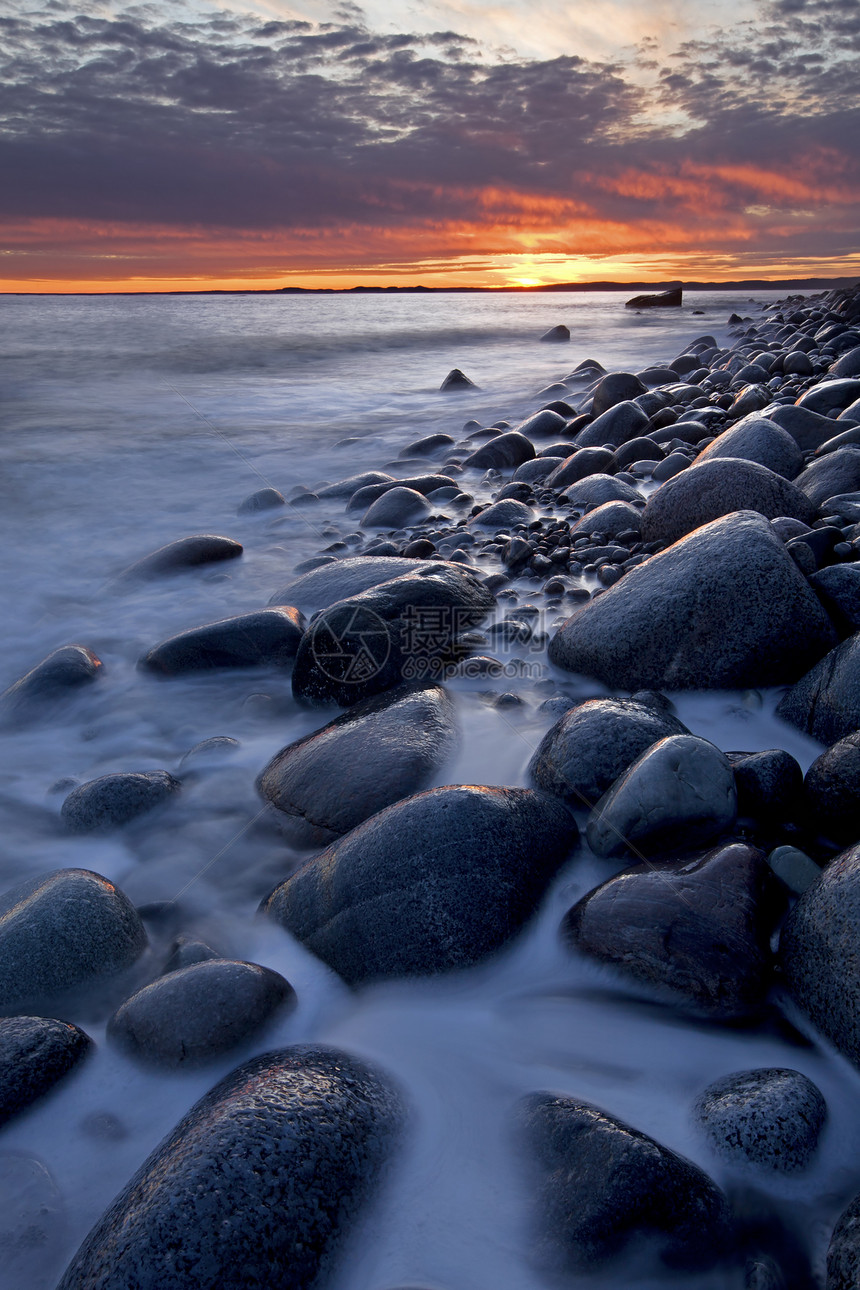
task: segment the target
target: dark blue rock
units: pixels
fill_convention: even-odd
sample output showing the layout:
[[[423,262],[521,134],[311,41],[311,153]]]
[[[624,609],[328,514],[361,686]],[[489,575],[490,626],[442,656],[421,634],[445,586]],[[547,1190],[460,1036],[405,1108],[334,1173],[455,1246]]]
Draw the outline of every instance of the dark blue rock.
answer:
[[[61,1281],[59,1290],[249,1290],[308,1290],[331,1268],[339,1243],[369,1199],[399,1135],[404,1116],[400,1098],[388,1081],[363,1063],[335,1050],[298,1047],[262,1055],[240,1066],[199,1101],[142,1166],[82,1244]]]
[[[92,1042],[86,1033],[71,1023],[44,1017],[17,1016],[0,1018],[0,1124],[4,1124],[45,1095],[81,1061],[91,1049]]]
[[[120,772],[99,777],[76,788],[64,800],[61,812],[64,821],[73,832],[80,833],[108,830],[122,825],[159,805],[181,789],[180,782],[167,772],[159,770],[143,772]]]
[[[642,535],[645,542],[658,540],[671,543],[716,519],[740,511],[754,511],[768,519],[786,515],[810,524],[816,515],[816,507],[799,488],[764,466],[737,458],[715,458],[695,464],[669,480],[649,498],[642,517]]]
[[[860,448],[849,446],[841,448],[813,461],[794,481],[795,487],[805,495],[816,508],[822,507],[829,498],[854,491],[860,487]]]
[[[463,461],[463,468],[485,470],[492,468],[501,470],[514,468],[535,457],[534,447],[530,440],[517,431],[510,431],[493,439],[478,449]]]
[[[306,624],[302,613],[292,606],[284,605],[222,620],[180,633],[152,648],[141,660],[141,664],[151,670],[169,675],[176,675],[191,671],[266,665],[284,665],[293,661]]]
[[[826,744],[832,744],[860,728],[860,636],[854,635],[830,651],[793,685],[776,706],[776,715]]]
[[[286,500],[281,492],[271,487],[266,487],[255,492],[244,499],[238,507],[238,514],[253,514],[268,511],[286,505]]]
[[[122,573],[119,578],[126,581],[148,580],[200,566],[238,558],[243,552],[242,544],[222,536],[200,534],[176,540],[140,559]]]
[[[824,1098],[814,1083],[798,1071],[780,1068],[761,1068],[728,1074],[709,1085],[696,1102],[695,1115],[717,1153],[736,1166],[746,1164],[771,1173],[795,1173],[805,1168],[814,1152],[827,1114]]]
[[[469,389],[475,389],[479,388],[459,369],[455,368],[450,371],[443,381],[440,387],[440,392],[456,392]]]
[[[646,387],[633,373],[611,372],[604,376],[596,388],[593,398],[593,412],[596,417],[623,401],[632,400],[646,391]]]
[[[68,645],[55,650],[0,695],[0,722],[15,723],[52,710],[56,703],[97,678],[102,662],[92,651],[81,645]]]
[[[795,759],[783,749],[769,749],[755,753],[729,752],[726,755],[732,767],[737,791],[739,817],[749,816],[784,822],[795,817],[802,792],[803,772]]]
[[[418,564],[414,558],[359,556],[336,561],[323,567],[315,569],[294,579],[269,601],[270,605],[294,605],[306,613],[318,611],[340,601],[362,593],[373,587],[406,573],[416,573],[438,567],[438,562],[423,560]]]

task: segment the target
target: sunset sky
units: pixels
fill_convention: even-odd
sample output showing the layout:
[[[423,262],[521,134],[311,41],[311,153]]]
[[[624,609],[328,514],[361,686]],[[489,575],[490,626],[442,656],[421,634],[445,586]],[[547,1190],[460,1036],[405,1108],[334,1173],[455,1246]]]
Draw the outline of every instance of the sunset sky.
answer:
[[[0,1],[0,240],[3,291],[118,290],[378,285],[470,286],[576,281],[860,276],[860,111],[857,97],[860,0],[370,0],[363,6],[319,0],[174,0],[137,4]]]

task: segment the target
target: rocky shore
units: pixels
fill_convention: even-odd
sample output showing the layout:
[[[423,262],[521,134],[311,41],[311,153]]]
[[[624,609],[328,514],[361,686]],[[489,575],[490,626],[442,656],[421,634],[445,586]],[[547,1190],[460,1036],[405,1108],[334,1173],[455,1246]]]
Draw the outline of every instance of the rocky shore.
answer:
[[[326,516],[320,548],[258,609],[152,641],[139,666],[153,686],[245,668],[282,669],[296,704],[319,720],[258,769],[259,807],[284,843],[283,874],[259,895],[260,913],[353,988],[485,968],[539,916],[565,867],[596,863],[602,877],[558,918],[557,940],[565,956],[602,965],[612,989],[698,1027],[784,1034],[860,1068],[860,335],[860,288],[789,298],[732,323],[731,347],[699,334],[662,366],[620,373],[588,357],[547,390],[528,418],[405,439],[399,459],[285,497],[271,486],[236,501],[239,514],[264,521],[288,508]],[[167,946],[117,884],[86,868],[60,868],[0,895],[0,1115],[13,1121],[86,1069],[94,1027],[130,1062],[162,1074],[236,1061],[150,1155],[98,1223],[62,1275],[61,1290],[324,1288],[415,1128],[408,1088],[353,1052],[306,1044],[264,1052],[266,1033],[296,1006],[297,987],[268,965],[227,958],[180,919]],[[605,1285],[721,1285],[759,1290],[860,1287],[860,1174],[832,1178],[828,1232],[805,1230],[778,1189],[814,1165],[822,1133],[857,1134],[860,1112],[842,1125],[816,1082],[788,1067],[759,1066],[726,1074],[696,1091],[688,1109],[710,1168],[694,1163],[605,1106],[541,1086],[509,1105],[508,1131],[520,1169],[535,1275],[553,1286],[592,1273]],[[532,700],[552,723],[531,759],[527,784],[449,784],[445,774],[460,740],[452,686],[474,682],[499,714]],[[95,839],[168,816],[187,789],[187,765],[70,782],[57,807],[61,829]],[[723,750],[680,719],[673,696],[690,691],[767,691],[784,686],[776,715],[822,747],[806,774],[786,748]],[[4,739],[90,698],[105,682],[100,657],[85,643],[68,642],[0,694]],[[242,544],[222,534],[193,534],[144,556],[117,577],[117,587],[186,577],[242,557]],[[438,395],[455,409],[469,376],[450,373]]]

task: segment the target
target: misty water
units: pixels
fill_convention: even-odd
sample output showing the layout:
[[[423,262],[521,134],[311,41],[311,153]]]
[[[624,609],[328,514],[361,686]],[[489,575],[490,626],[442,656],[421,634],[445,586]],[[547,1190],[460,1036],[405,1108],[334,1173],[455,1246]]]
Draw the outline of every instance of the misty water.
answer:
[[[267,484],[290,494],[367,469],[388,469],[409,442],[437,430],[459,438],[465,419],[518,421],[546,401],[539,392],[588,357],[630,372],[670,359],[703,332],[726,344],[731,311],[757,315],[775,293],[687,295],[684,309],[632,314],[616,294],[365,296],[4,297],[0,303],[0,472],[2,689],[59,645],[78,641],[104,660],[104,676],[46,721],[0,734],[1,887],[50,870],[77,865],[108,876],[139,906],[166,905],[150,923],[149,972],[158,973],[176,933],[202,938],[223,955],[260,962],[282,973],[296,989],[299,1007],[257,1042],[204,1070],[167,1075],[143,1070],[104,1042],[104,1017],[70,1016],[96,1040],[98,1051],[49,1097],[2,1131],[0,1195],[9,1152],[39,1158],[59,1191],[50,1244],[24,1264],[0,1267],[0,1287],[51,1287],[83,1236],[155,1145],[204,1091],[248,1054],[300,1041],[337,1045],[378,1063],[402,1085],[411,1109],[409,1131],[376,1205],[347,1247],[330,1290],[391,1290],[405,1284],[449,1290],[542,1290],[548,1283],[531,1264],[527,1185],[512,1135],[512,1111],[520,1095],[545,1088],[588,1099],[690,1158],[731,1192],[763,1190],[808,1249],[819,1282],[832,1221],[860,1187],[859,1075],[820,1041],[804,1042],[789,1028],[734,1028],[696,1021],[631,993],[609,970],[576,959],[558,943],[558,922],[574,900],[620,867],[577,851],[522,937],[491,963],[442,979],[394,983],[353,993],[284,932],[256,918],[258,902],[307,857],[280,838],[254,789],[255,778],[274,752],[335,716],[297,707],[285,672],[253,670],[159,680],[136,667],[145,650],[176,631],[264,606],[300,563],[358,527],[341,499],[247,516],[236,513],[241,499]],[[717,1160],[691,1123],[693,1100],[717,1076],[755,1066],[787,1066],[804,1072],[821,1088],[831,1111],[820,1149],[808,1171],[763,1182]],[[490,706],[487,681],[454,680],[461,747],[434,783],[524,784],[527,762],[554,717],[537,709],[554,684],[574,698],[606,693],[597,685],[556,671],[535,652],[516,708]],[[179,799],[117,832],[81,837],[67,834],[58,815],[68,787],[111,771],[165,769],[184,777]],[[784,747],[806,768],[821,748],[772,716],[778,694],[766,692],[676,695],[680,720],[725,750]],[[115,577],[133,561],[174,538],[209,531],[242,541],[242,559],[150,583],[123,586]],[[438,394],[439,382],[457,365],[482,388],[451,398]],[[25,1220],[27,1197],[4,1195],[4,1232]],[[735,1287],[739,1274],[722,1272],[677,1281],[685,1286]],[[570,346],[541,345],[537,338],[559,321],[571,327]],[[191,747],[216,735],[239,741],[180,763]],[[615,1287],[631,1283],[625,1271],[594,1283]],[[474,479],[468,490],[485,501],[490,486]]]

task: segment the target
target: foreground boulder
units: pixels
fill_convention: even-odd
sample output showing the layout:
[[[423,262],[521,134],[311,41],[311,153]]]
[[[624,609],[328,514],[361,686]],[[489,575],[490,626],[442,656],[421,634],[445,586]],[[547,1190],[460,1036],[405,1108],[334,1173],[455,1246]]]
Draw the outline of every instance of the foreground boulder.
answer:
[[[458,740],[453,703],[442,686],[420,685],[399,688],[362,702],[317,731],[283,748],[267,765],[258,779],[258,791],[276,808],[291,841],[313,845],[326,844],[384,808],[420,790],[453,752]]]
[[[137,581],[148,580],[202,565],[234,559],[242,555],[243,549],[241,544],[231,539],[217,535],[199,534],[173,541],[142,558],[126,569],[119,577],[124,581]]]
[[[548,1271],[575,1274],[592,1272],[630,1251],[673,1269],[697,1270],[708,1268],[731,1256],[733,1243],[727,1199],[701,1169],[644,1134],[589,1103],[549,1093],[537,1093],[524,1100],[519,1109],[520,1133],[531,1161],[536,1191],[534,1207],[538,1263]]]
[[[224,1055],[256,1035],[278,1011],[295,1005],[295,991],[281,975],[259,964],[212,958],[169,972],[128,998],[109,1020],[107,1037],[125,1052],[146,1064],[175,1068],[194,1066]]]
[[[100,660],[92,651],[81,645],[67,645],[54,651],[0,694],[0,723],[13,723],[52,709],[56,702],[75,692],[82,686],[95,680],[102,665]]]
[[[764,1068],[731,1073],[709,1085],[697,1101],[695,1115],[717,1153],[735,1165],[746,1164],[769,1172],[792,1173],[804,1169],[816,1148],[827,1114],[826,1102],[814,1083],[798,1071],[778,1068]]]
[[[177,634],[154,647],[142,658],[141,665],[153,671],[172,676],[193,671],[252,666],[266,664],[285,665],[294,659],[305,626],[304,617],[298,609],[285,605],[228,618]]]
[[[61,1080],[91,1051],[92,1042],[85,1032],[72,1024],[52,1018],[17,1016],[0,1019],[0,1125],[4,1124],[45,1095]]]
[[[566,809],[551,796],[520,788],[461,786],[431,789],[392,805],[354,829],[274,890],[261,908],[353,986],[382,978],[433,974],[477,964],[504,945],[529,919],[576,837],[576,826]]]
[[[856,1065],[860,1067],[860,964],[857,957],[857,945],[860,938],[860,846],[854,846],[833,859],[801,896],[783,927],[780,940],[780,959],[785,981],[793,999],[817,1029]]]
[[[459,564],[429,562],[430,570],[402,575],[350,599],[334,604],[313,619],[299,646],[292,677],[293,694],[299,701],[312,704],[336,703],[346,708],[403,682],[439,676],[442,662],[451,658],[455,641],[464,631],[480,623],[496,602],[492,594],[477,576]]]
[[[770,936],[778,910],[764,853],[743,843],[729,843],[691,858],[635,865],[593,890],[570,909],[562,925],[562,936],[570,947],[615,967],[626,976],[697,1013],[727,1019],[755,1014],[761,1007],[771,980]]]
[[[766,520],[752,512],[738,512],[704,526],[636,568],[565,622],[550,642],[549,657],[559,668],[593,677],[614,688],[637,689],[732,688],[791,683],[836,642],[836,633],[820,602]]]
[[[849,1205],[841,1215],[834,1229],[828,1250],[826,1263],[827,1275],[826,1286],[827,1290],[856,1290],[860,1276],[860,1194]]]
[[[257,1057],[236,1069],[200,1100],[152,1154],[92,1230],[67,1269],[58,1290],[127,1290],[132,1286],[174,1290],[246,1290],[247,1286],[307,1290],[330,1267],[338,1244],[373,1191],[402,1126],[403,1112],[399,1096],[384,1078],[363,1063],[335,1050],[299,1046]]]
[[[0,896],[0,1013],[50,1013],[56,1003],[97,993],[136,961],[147,945],[147,937],[138,914],[125,895],[106,878],[84,869],[63,869],[23,883]]]
[[[860,728],[860,636],[854,635],[826,654],[809,672],[794,684],[777,706],[776,715],[826,744],[832,744]]]
[[[560,797],[575,808],[591,808],[623,773],[649,748],[659,740],[671,735],[688,733],[685,726],[670,713],[630,699],[593,699],[580,704],[566,712],[545,735],[529,765],[528,773],[536,786]]]

